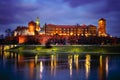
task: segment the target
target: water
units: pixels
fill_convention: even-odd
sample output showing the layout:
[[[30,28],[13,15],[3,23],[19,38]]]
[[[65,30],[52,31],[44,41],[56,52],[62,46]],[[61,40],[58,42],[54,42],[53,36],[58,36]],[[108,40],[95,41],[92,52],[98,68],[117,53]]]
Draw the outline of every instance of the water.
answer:
[[[65,54],[67,53],[59,54],[55,54],[57,53],[46,55],[39,55],[24,56],[20,53],[1,52],[0,55],[0,80],[120,80],[120,55],[108,55],[90,54]]]

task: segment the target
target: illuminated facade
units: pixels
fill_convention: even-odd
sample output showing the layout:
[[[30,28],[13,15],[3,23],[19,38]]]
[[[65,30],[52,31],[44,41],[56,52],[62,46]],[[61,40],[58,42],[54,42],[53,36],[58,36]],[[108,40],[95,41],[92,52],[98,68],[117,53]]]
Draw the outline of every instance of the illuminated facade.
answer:
[[[19,37],[18,40],[19,43],[23,43],[28,41],[31,41],[34,40],[33,37],[34,39],[35,37],[35,42],[40,42],[44,44],[46,43],[44,42],[48,42],[46,41],[50,39],[49,38],[55,37],[52,35],[60,35],[60,36],[65,38],[68,42],[68,38],[72,36],[79,36],[79,37],[83,36],[87,37],[92,36],[100,36],[105,37],[107,36],[106,29],[106,20],[102,18],[98,21],[98,30],[96,26],[92,25],[78,25],[80,24],[74,25],[63,25],[49,24],[45,24],[41,30],[40,25],[40,21],[38,17],[37,17],[35,22],[33,21],[32,21],[28,23],[28,27],[22,26],[23,27],[19,26],[14,30],[14,36]],[[32,40],[30,40],[28,39],[30,39]],[[32,37],[32,39],[31,38]]]
[[[36,22],[32,21],[28,23],[28,27],[22,26],[23,27],[19,26],[14,30],[14,36],[22,36],[20,35],[24,36],[31,35],[35,35],[39,33],[40,29],[40,25],[39,18],[37,16]]]
[[[92,36],[107,36],[106,29],[106,20],[102,18],[100,20],[99,18],[98,25],[98,30],[96,26],[92,25],[78,25],[80,24],[74,25],[61,25],[49,24],[45,24],[44,28],[42,31],[40,27],[40,21],[38,17],[36,18],[36,22],[32,21],[28,23],[28,27],[20,27],[20,26],[15,29],[14,32],[14,36],[25,35],[25,36],[28,35],[44,34],[47,35],[57,35],[55,34],[60,35],[73,36],[71,35],[76,36],[87,36],[85,37]],[[41,30],[41,32],[39,31]]]
[[[104,18],[100,18],[102,19],[99,19],[98,24],[98,36],[107,36],[106,31],[106,20]]]
[[[62,35],[73,36],[71,35],[76,36],[96,36],[97,34],[97,30],[96,26],[92,25],[87,25],[89,26],[83,25],[58,25],[50,24],[46,24],[45,27],[45,34],[48,35],[56,35],[54,34]]]
[[[35,31],[36,23],[32,21],[28,23],[28,33],[31,35],[35,35]]]

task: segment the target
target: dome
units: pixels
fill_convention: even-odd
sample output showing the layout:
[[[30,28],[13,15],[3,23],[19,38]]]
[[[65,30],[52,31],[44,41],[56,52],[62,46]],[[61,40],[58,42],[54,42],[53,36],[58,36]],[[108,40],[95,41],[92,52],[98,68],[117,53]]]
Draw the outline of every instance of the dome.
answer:
[[[99,18],[99,22],[101,20],[106,21],[106,19],[102,18],[100,20]]]
[[[35,27],[36,23],[33,21],[31,21],[27,24],[30,25],[34,25]]]

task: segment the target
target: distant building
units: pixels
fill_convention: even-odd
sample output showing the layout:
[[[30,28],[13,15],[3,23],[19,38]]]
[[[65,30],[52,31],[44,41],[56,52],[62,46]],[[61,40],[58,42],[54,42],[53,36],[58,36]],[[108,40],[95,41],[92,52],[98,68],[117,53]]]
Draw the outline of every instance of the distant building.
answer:
[[[45,24],[42,29],[40,26],[40,21],[38,17],[37,17],[35,22],[33,21],[31,21],[29,22],[27,27],[23,26],[18,26],[14,31],[14,36],[18,37],[18,41],[19,43],[23,43],[28,41],[36,39],[35,40],[36,42],[40,42],[45,43],[45,41],[46,41],[51,37],[54,35],[61,35],[65,37],[66,38],[70,36],[83,36],[87,37],[92,36],[100,36],[104,37],[107,36],[106,27],[106,20],[103,18],[102,17],[99,21],[98,19],[98,28],[94,25],[84,25],[86,24],[82,25],[77,24],[75,25],[63,25],[49,24]]]
[[[25,35],[24,36],[30,35],[34,35],[39,34],[40,29],[40,25],[39,18],[37,16],[36,22],[32,21],[31,20],[28,24],[28,27],[22,26],[18,26],[14,31],[14,36],[18,36],[23,35],[21,36]]]
[[[56,35],[54,34],[60,35],[73,36],[71,35],[78,36],[96,36],[97,34],[97,30],[96,26],[92,25],[87,25],[89,26],[83,25],[60,25],[50,24],[46,24],[45,27],[45,34],[48,35]]]
[[[106,20],[103,18],[102,18],[98,20],[98,36],[107,36],[106,29]]]

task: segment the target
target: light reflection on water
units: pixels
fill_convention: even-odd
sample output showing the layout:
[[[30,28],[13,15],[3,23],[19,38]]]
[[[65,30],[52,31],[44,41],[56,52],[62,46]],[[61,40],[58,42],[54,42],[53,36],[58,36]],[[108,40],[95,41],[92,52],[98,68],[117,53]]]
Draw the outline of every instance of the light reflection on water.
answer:
[[[87,54],[86,57],[85,62],[85,66],[86,72],[85,70],[86,74],[86,78],[87,80],[89,75],[90,69],[90,62],[91,58],[90,55]]]
[[[115,73],[109,73],[112,71],[118,74],[120,73],[119,66],[120,68],[120,56],[118,55],[103,55],[87,54],[58,54],[42,55],[25,56],[15,53],[5,52],[1,52],[3,53],[0,53],[0,70],[1,68],[0,75],[0,79],[7,79],[3,76],[9,76],[7,77],[12,79],[11,80],[48,80],[108,80],[112,77],[113,80],[117,77],[118,80],[119,78],[119,76],[115,75],[114,76],[110,75]],[[114,65],[112,64],[117,63]]]

